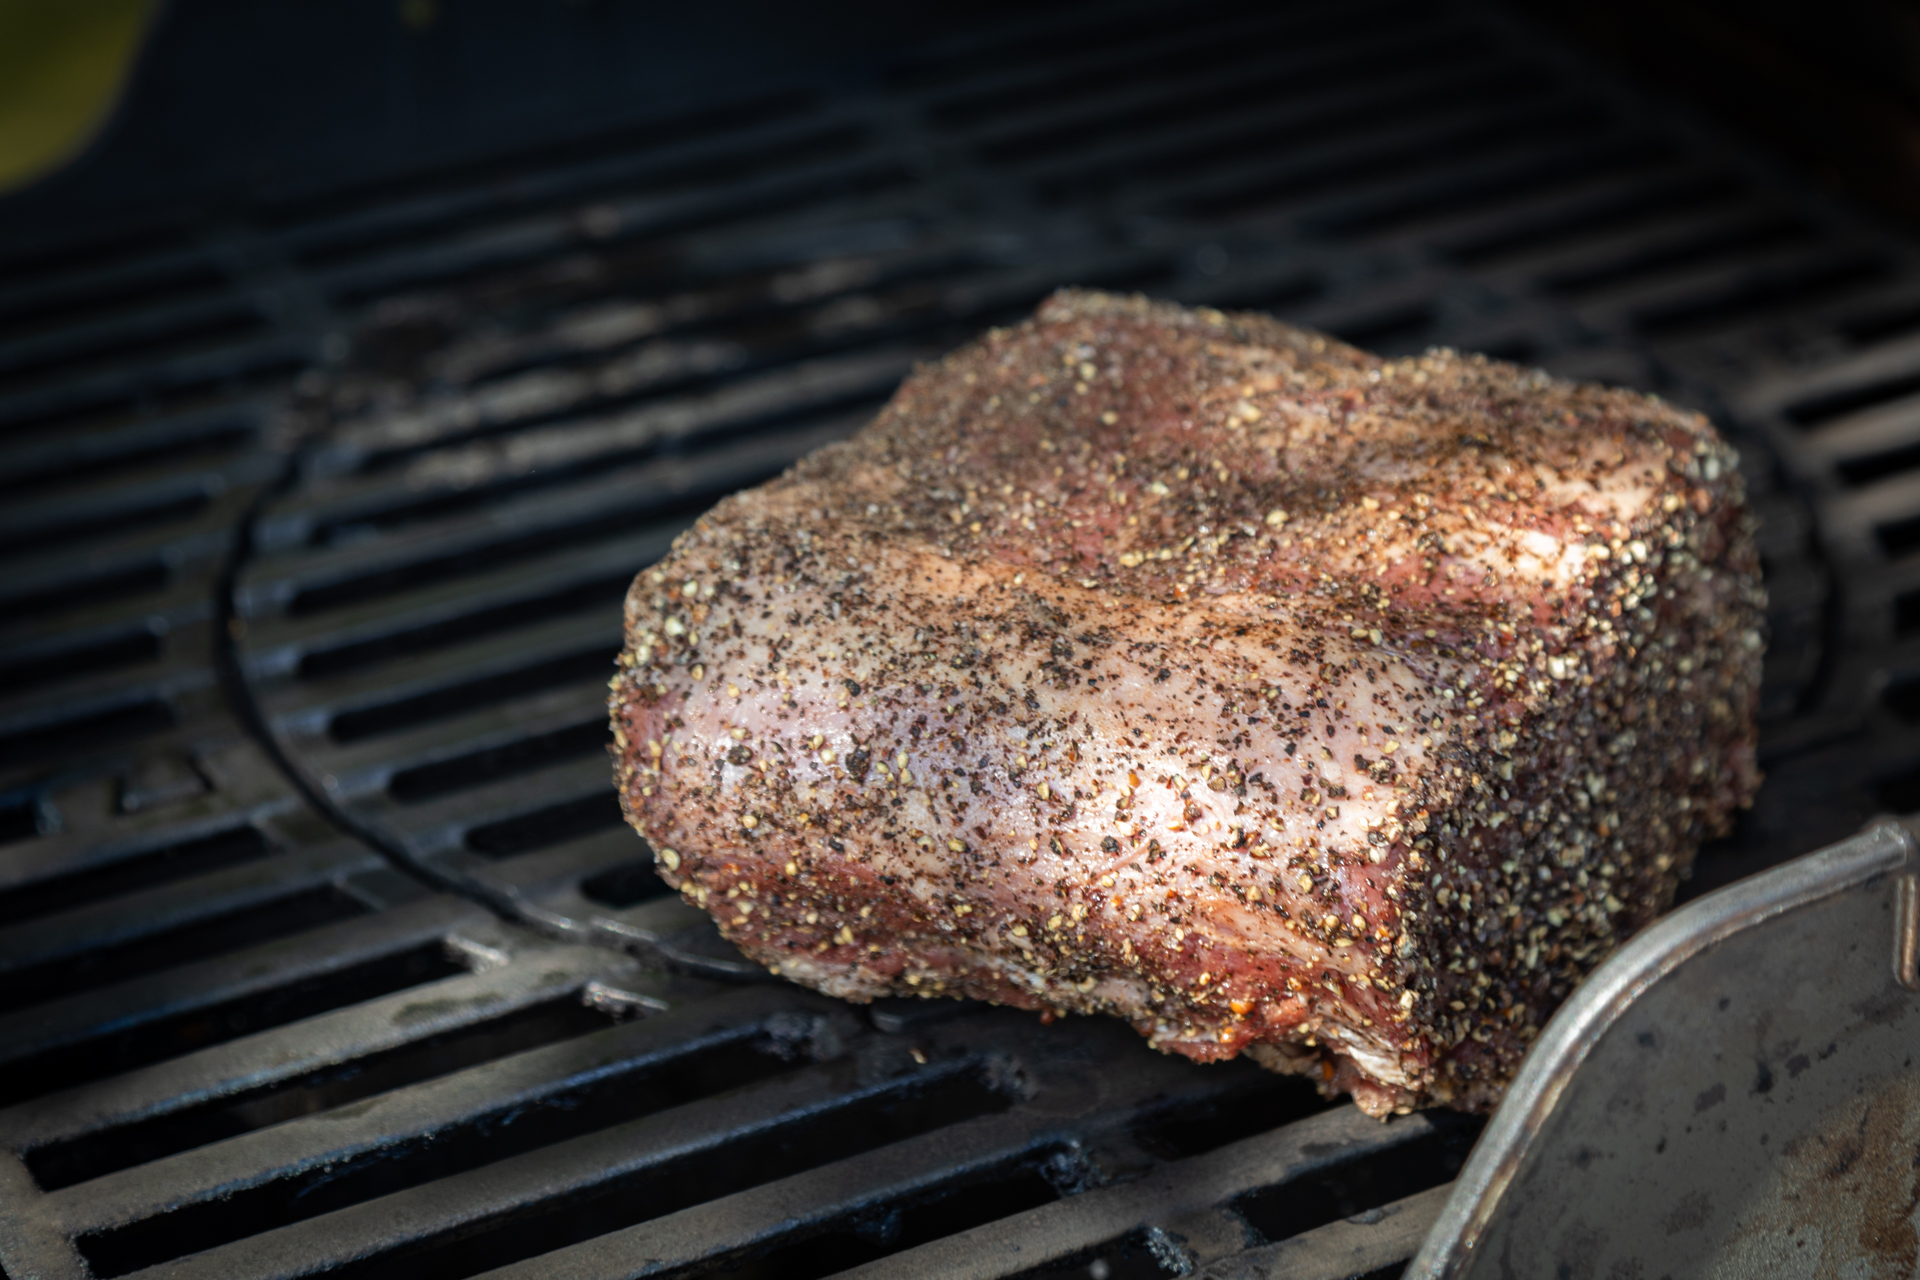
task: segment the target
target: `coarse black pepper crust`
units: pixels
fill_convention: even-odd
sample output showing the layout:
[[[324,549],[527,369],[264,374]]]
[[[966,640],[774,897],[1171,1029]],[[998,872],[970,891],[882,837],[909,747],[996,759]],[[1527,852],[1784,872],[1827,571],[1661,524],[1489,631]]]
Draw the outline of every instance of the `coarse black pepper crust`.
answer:
[[[1271,319],[1071,290],[909,378],[868,429],[708,512],[628,594],[626,647],[611,698],[622,805],[672,883],[746,952],[793,980],[844,997],[962,995],[1047,1011],[1119,1014],[1161,1048],[1205,1061],[1245,1052],[1275,1069],[1310,1072],[1378,1115],[1428,1103],[1490,1109],[1549,1013],[1598,961],[1670,904],[1680,871],[1753,795],[1763,595],[1735,456],[1704,419],[1652,399],[1443,350],[1391,362]]]

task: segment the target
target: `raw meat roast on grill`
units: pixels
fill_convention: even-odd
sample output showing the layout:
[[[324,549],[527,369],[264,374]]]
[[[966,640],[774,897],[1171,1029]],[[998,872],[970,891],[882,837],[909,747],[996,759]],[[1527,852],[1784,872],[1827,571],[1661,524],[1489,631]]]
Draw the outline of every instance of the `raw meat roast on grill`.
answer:
[[[713,509],[632,587],[612,703],[623,804],[671,884],[711,913],[728,939],[784,977],[842,997],[966,996],[1043,1011],[1119,1014],[1160,1048],[1205,1061],[1238,1055],[1315,1077],[1378,1115],[1431,1102],[1481,1110],[1493,1106],[1549,1012],[1611,949],[1665,908],[1697,846],[1752,797],[1762,598],[1735,455],[1702,418],[1651,399],[1446,351],[1389,361],[1271,319],[1070,291],[908,379],[868,429]]]

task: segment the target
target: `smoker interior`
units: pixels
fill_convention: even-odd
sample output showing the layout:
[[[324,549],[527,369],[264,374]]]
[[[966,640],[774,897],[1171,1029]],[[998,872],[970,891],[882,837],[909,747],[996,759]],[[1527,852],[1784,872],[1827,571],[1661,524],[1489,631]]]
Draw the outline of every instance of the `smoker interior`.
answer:
[[[1763,741],[1769,781],[1735,836],[1703,853],[1689,895],[1847,835],[1874,811],[1920,809],[1920,270],[1913,247],[1495,14],[1461,6],[1224,3],[1052,9],[893,57],[861,88],[796,82],[638,130],[231,217],[191,234],[164,229],[0,264],[0,1267],[11,1277],[549,1276],[1067,1276],[1397,1274],[1477,1131],[1444,1112],[1374,1123],[1294,1079],[1158,1056],[1121,1026],[934,1001],[850,1007],[744,974],[700,916],[663,891],[610,788],[603,705],[624,588],[707,503],[858,427],[907,370],[1070,282],[1273,312],[1389,354],[1448,344],[1651,391],[1709,411],[1740,443],[1772,595]]]

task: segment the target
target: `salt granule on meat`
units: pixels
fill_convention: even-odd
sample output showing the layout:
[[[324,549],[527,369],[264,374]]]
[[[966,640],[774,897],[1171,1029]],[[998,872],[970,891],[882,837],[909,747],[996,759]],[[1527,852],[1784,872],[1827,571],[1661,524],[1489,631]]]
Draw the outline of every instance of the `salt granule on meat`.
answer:
[[[707,513],[627,597],[627,641],[611,699],[622,803],[668,879],[743,951],[789,979],[842,997],[965,996],[1042,1011],[1117,1014],[1163,1049],[1206,1062],[1245,1053],[1271,1068],[1309,1073],[1377,1115],[1428,1103],[1491,1108],[1551,1010],[1614,947],[1666,908],[1697,847],[1752,798],[1763,597],[1735,455],[1703,418],[1649,398],[1446,351],[1389,361],[1269,318],[1064,291],[1019,327],[996,331],[910,377],[867,429]]]

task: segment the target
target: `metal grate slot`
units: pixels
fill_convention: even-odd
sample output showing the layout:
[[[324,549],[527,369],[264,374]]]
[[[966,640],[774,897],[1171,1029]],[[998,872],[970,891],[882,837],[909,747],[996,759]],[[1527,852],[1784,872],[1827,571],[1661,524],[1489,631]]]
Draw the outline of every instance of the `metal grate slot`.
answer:
[[[174,359],[186,353],[218,349],[236,341],[268,332],[268,325],[247,300],[229,294],[173,303],[141,312],[102,318],[89,325],[14,338],[0,348],[0,397],[19,386],[28,386],[52,376],[96,369],[114,369],[134,361]]]
[[[1457,1174],[1482,1126],[1481,1120],[1442,1112],[1430,1133],[1400,1149],[1393,1160],[1358,1159],[1321,1169],[1311,1181],[1264,1188],[1235,1199],[1232,1207],[1252,1228],[1269,1241],[1285,1240],[1337,1221],[1350,1218],[1448,1182]]]
[[[150,593],[167,586],[173,576],[168,564],[160,555],[121,565],[63,576],[45,584],[20,587],[0,596],[0,612],[13,619],[25,619],[97,605],[104,601]]]
[[[1723,258],[1741,256],[1751,250],[1804,245],[1816,239],[1816,229],[1790,214],[1763,214],[1732,219],[1708,218],[1705,225],[1649,244],[1636,235],[1628,251],[1599,262],[1543,276],[1542,284],[1552,293],[1570,296],[1601,292],[1663,276],[1679,268],[1692,270]]]
[[[6,987],[0,991],[0,1012],[43,1003],[122,980],[127,973],[153,973],[366,914],[368,909],[364,902],[329,886],[303,891],[266,903],[251,903],[242,909],[114,944],[93,947],[77,955],[6,968]]]
[[[167,731],[177,724],[176,712],[165,698],[145,697],[38,720],[0,730],[0,765],[12,765],[71,752],[78,748],[100,748]]]
[[[474,217],[527,197],[554,198],[578,193],[582,183],[604,183],[621,174],[647,173],[663,146],[710,141],[768,119],[795,120],[817,113],[820,95],[807,88],[780,88],[626,127],[578,140],[546,140],[538,147],[415,173],[338,193],[323,193],[260,211],[259,225],[281,236],[303,258],[337,244],[363,244],[380,235],[408,235],[415,227]],[[558,174],[528,170],[548,164],[561,166]]]
[[[671,538],[660,537],[655,555],[633,558],[618,569],[561,583],[550,590],[528,592],[411,625],[385,629],[371,636],[332,643],[303,653],[298,660],[298,676],[309,679],[334,675],[394,658],[436,649],[492,633],[527,626],[536,621],[605,606],[623,599],[635,572],[665,552]]]
[[[263,833],[249,823],[135,851],[103,865],[95,864],[0,891],[0,924],[8,924],[127,894],[151,886],[253,861],[266,856],[272,849]]]
[[[774,1249],[758,1257],[709,1273],[744,1280],[810,1280],[831,1275],[1060,1200],[1063,1191],[1047,1175],[1059,1167],[1071,1168],[1075,1158],[1069,1147],[1043,1148],[1000,1166],[972,1171],[914,1195],[876,1205],[813,1236]]]
[[[38,835],[40,830],[40,807],[32,798],[22,799],[9,796],[0,799],[0,845]]]
[[[589,679],[603,679],[619,653],[618,643],[601,644],[528,663],[504,666],[486,674],[332,712],[327,721],[327,731],[334,742],[345,744],[455,716],[498,703]]]
[[[1231,217],[1258,209],[1273,199],[1331,190],[1351,176],[1388,173],[1392,155],[1381,149],[1399,147],[1408,114],[1471,122],[1543,88],[1535,79],[1512,72],[1508,81],[1488,80],[1482,63],[1436,69],[1409,55],[1398,76],[1357,61],[1342,92],[1287,105],[1283,92],[1276,103],[1237,119],[1214,120],[1186,130],[1149,131],[1137,140],[1118,135],[1107,148],[1054,159],[1055,173],[1035,176],[1036,194],[1054,203],[1107,192],[1153,192],[1149,201],[1184,212]],[[1376,167],[1368,162],[1377,154],[1387,161]]]
[[[977,1064],[963,1061],[927,1068],[906,1079],[871,1086],[756,1124],[750,1121],[681,1155],[647,1160],[645,1168],[493,1219],[482,1228],[342,1270],[356,1280],[385,1280],[389,1277],[428,1276],[443,1280],[470,1276],[724,1197],[728,1194],[1004,1110],[1010,1101],[985,1081]]]
[[[778,472],[758,471],[743,476],[727,475],[711,488],[679,493],[664,501],[660,495],[644,495],[642,500],[590,518],[536,527],[487,541],[478,541],[435,555],[375,568],[359,574],[301,587],[288,606],[288,613],[295,617],[354,605],[460,575],[489,572],[521,560],[676,520],[686,522],[738,485],[726,482],[756,483]]]
[[[205,510],[215,498],[205,480],[197,476],[185,482],[160,486],[149,492],[131,494],[115,502],[82,504],[67,497],[57,509],[37,511],[30,519],[9,519],[0,524],[0,553],[41,552],[54,547],[118,536],[137,529],[184,520]]]
[[[1314,136],[1313,146],[1293,149],[1290,160],[1264,162],[1243,177],[1228,174],[1197,179],[1192,194],[1172,197],[1176,210],[1197,217],[1235,219],[1276,212],[1309,198],[1365,183],[1440,170],[1495,144],[1515,147],[1551,136],[1561,141],[1605,121],[1594,107],[1545,97],[1546,84],[1518,72],[1510,85],[1475,86],[1476,92],[1445,94],[1450,110],[1434,104],[1404,104],[1427,123],[1409,129],[1403,112],[1377,123],[1385,127],[1366,130],[1367,137]],[[1375,121],[1355,120],[1356,130]]]
[[[467,848],[488,858],[504,859],[623,825],[623,819],[616,795],[610,788],[585,796],[546,805],[534,810],[488,822],[468,829],[464,841]]]
[[[182,411],[206,407],[209,400],[224,400],[280,382],[307,365],[314,356],[309,338],[270,332],[237,346],[213,341],[192,349],[157,355],[149,364],[122,365],[105,361],[96,368],[76,370],[71,376],[13,389],[0,398],[0,429],[13,434],[28,426],[44,431],[86,416],[117,410],[133,401],[152,411]]]
[[[1920,307],[1909,300],[1891,305],[1875,308],[1841,320],[1837,327],[1852,344],[1866,345],[1906,336],[1920,328]]]
[[[742,185],[753,178],[809,164],[845,158],[862,150],[866,131],[848,120],[810,120],[790,101],[767,105],[759,122],[800,121],[765,139],[699,140],[696,132],[667,142],[651,164],[629,162],[611,173],[595,174],[589,166],[577,181],[512,203],[515,215],[544,210],[558,215],[553,223],[529,222],[519,227],[521,237],[500,236],[496,209],[480,208],[457,212],[437,211],[402,227],[395,218],[381,231],[344,222],[296,233],[296,239],[329,242],[300,252],[300,259],[307,267],[333,271],[377,253],[386,263],[427,262],[463,276],[481,268],[562,250],[575,241],[612,238],[626,229],[613,222],[604,227],[610,234],[595,238],[593,225],[581,226],[575,216],[578,201],[604,198],[608,191],[637,181],[650,196],[660,200],[688,191],[705,193],[722,184]],[[417,270],[378,279],[353,278],[341,296],[354,298],[356,288],[374,285],[382,289],[419,288],[440,278],[442,273]],[[481,257],[453,259],[446,249],[449,241]],[[734,131],[747,122],[735,111]]]
[[[61,271],[61,254],[50,254],[34,265],[38,271],[18,272],[0,269],[0,342],[63,328],[85,328],[129,309],[163,302],[190,303],[219,295],[229,282],[209,263],[192,251],[128,260],[116,265],[88,253],[80,263],[69,260]]]
[[[655,871],[651,851],[645,856],[621,863],[580,881],[580,893],[586,900],[615,909],[622,909],[660,898],[671,896],[675,892],[662,881]]]
[[[1808,306],[1842,294],[1849,289],[1892,277],[1893,262],[1878,253],[1843,251],[1815,254],[1809,259],[1756,270],[1747,267],[1703,296],[1635,309],[1631,322],[1643,335],[1668,337],[1708,329],[1725,329],[1779,312],[1782,308]]]
[[[179,465],[215,453],[241,448],[252,440],[257,429],[250,411],[226,408],[153,423],[143,422],[113,430],[48,441],[7,451],[5,472],[0,474],[0,493],[15,493],[53,483],[73,484],[155,464]]]
[[[1148,6],[1114,6],[1096,23],[1084,21],[1084,12],[1039,16],[1030,28],[1013,32],[999,31],[958,39],[945,48],[912,51],[898,56],[884,73],[892,87],[930,93],[965,79],[990,78],[993,95],[1003,91],[1007,81],[1036,76],[1052,79],[1062,66],[1087,57],[1103,63],[1108,50],[1173,33],[1241,22],[1267,13],[1262,5],[1218,2],[1193,6],[1181,13],[1186,22],[1171,20],[1167,12]],[[979,90],[953,90],[943,101],[965,104],[986,98]],[[1008,94],[1016,107],[1021,104],[1016,92]],[[1371,5],[1362,11],[1380,12]],[[1027,69],[1040,63],[1037,73]]]
[[[1310,1081],[1300,1077],[1248,1076],[1222,1092],[1180,1099],[1168,1106],[1147,1111],[1131,1130],[1132,1139],[1145,1151],[1161,1160],[1177,1160],[1202,1155],[1256,1132],[1271,1131],[1332,1109],[1336,1105],[1324,1099]]]
[[[147,1009],[147,1018],[129,1027],[112,1026],[39,1049],[27,1038],[14,1041],[14,1052],[0,1059],[0,1104],[10,1105],[346,1006],[465,972],[437,941],[340,967],[322,976],[305,977],[226,1000],[180,1010],[160,1006]],[[16,1015],[0,1025],[19,1022]]]
[[[43,1190],[55,1190],[304,1116],[324,1112],[364,1099],[528,1050],[560,1043],[606,1028],[615,1016],[570,993],[383,1052],[364,1056],[312,1075],[134,1122],[96,1130],[25,1151],[23,1159]]]
[[[1920,467],[1920,441],[1901,447],[1845,459],[1836,464],[1835,473],[1849,486],[1860,487],[1897,476]]]
[[[163,648],[162,636],[151,624],[99,634],[60,637],[53,643],[20,648],[0,659],[0,698],[36,690],[52,683],[158,660]]]
[[[1055,154],[1080,155],[1136,133],[1181,131],[1195,124],[1212,124],[1228,113],[1372,80],[1391,83],[1399,74],[1423,72],[1439,62],[1469,61],[1481,52],[1460,28],[1441,21],[1379,38],[1369,45],[1363,31],[1353,26],[1323,31],[1334,39],[1290,47],[1275,57],[1272,46],[1240,35],[1223,37],[1220,45],[1150,57],[1156,61],[1123,79],[1110,67],[1049,83],[1046,92],[1027,95],[1069,107],[1018,120],[1013,126],[976,135],[973,146],[983,160],[1019,164]],[[1415,46],[1430,49],[1432,58],[1416,57]],[[1211,154],[1227,154],[1224,141]]]
[[[554,730],[520,738],[396,772],[389,781],[388,792],[401,803],[423,800],[458,791],[485,786],[495,781],[544,768],[563,761],[604,753],[611,739],[605,715],[599,716]]]
[[[600,218],[617,234],[670,234],[697,229],[703,230],[800,209],[827,199],[848,199],[911,187],[913,173],[898,162],[849,155],[822,159],[810,170],[753,176],[720,191],[694,190],[676,198],[671,192],[637,201],[625,212],[618,200],[610,200]],[[491,228],[465,242],[437,243],[417,249],[400,249],[389,257],[337,267],[328,273],[335,297],[344,302],[359,302],[389,290],[430,286],[498,266],[518,264],[601,239],[582,229],[576,216],[557,216],[504,235]]]
[[[1596,189],[1577,189],[1565,199],[1548,201],[1542,209],[1523,211],[1518,219],[1509,214],[1496,227],[1444,234],[1436,238],[1436,247],[1462,266],[1492,266],[1526,255],[1562,250],[1581,242],[1686,215],[1727,207],[1752,196],[1749,189],[1730,175],[1699,171],[1677,162],[1656,169],[1652,175],[1622,184],[1608,183]]]
[[[354,1161],[345,1167],[307,1169],[221,1198],[189,1204],[114,1230],[83,1236],[76,1242],[101,1280],[323,1215],[640,1119],[777,1079],[794,1070],[769,1041],[735,1036],[660,1060],[625,1067],[574,1089],[545,1093],[534,1106],[483,1114],[425,1135],[383,1143],[374,1158]],[[499,1238],[497,1223],[476,1238],[471,1224],[461,1236],[470,1250],[486,1239],[474,1271],[505,1260],[534,1229],[522,1221],[508,1239]],[[691,1160],[650,1190],[655,1201],[683,1193],[698,1174]],[[590,1038],[544,1051],[579,1058],[596,1047]],[[416,1276],[432,1264],[432,1254],[413,1257],[403,1271]],[[400,1258],[361,1264],[371,1275],[385,1274]]]
[[[1893,376],[1842,386],[1828,392],[1794,401],[1782,409],[1782,416],[1794,425],[1805,428],[1819,427],[1848,415],[1902,401],[1920,391],[1920,373],[1903,372]]]

